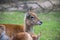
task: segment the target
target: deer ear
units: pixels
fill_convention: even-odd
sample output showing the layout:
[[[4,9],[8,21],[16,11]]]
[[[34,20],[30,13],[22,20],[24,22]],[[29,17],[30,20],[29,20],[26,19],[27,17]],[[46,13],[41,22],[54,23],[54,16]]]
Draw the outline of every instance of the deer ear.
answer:
[[[28,11],[26,14],[26,17],[29,17],[30,15],[30,13]]]

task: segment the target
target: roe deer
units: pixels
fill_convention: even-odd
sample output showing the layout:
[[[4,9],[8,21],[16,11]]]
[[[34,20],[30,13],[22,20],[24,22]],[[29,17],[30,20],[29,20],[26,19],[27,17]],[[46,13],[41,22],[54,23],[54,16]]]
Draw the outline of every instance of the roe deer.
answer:
[[[41,35],[40,32],[38,35],[34,34],[33,26],[36,25],[41,25],[42,23],[42,21],[38,18],[37,14],[33,12],[34,9],[32,7],[28,9],[30,10],[26,13],[25,18],[25,31],[31,34],[33,39],[34,40],[39,40],[39,39]]]
[[[5,25],[6,29],[6,31],[7,35],[11,37],[17,33],[22,32],[34,33],[32,32],[33,30],[33,26],[36,25],[41,25],[42,24],[42,20],[41,22],[36,13],[30,11],[26,13],[24,21],[25,22],[24,25],[20,25],[10,24],[0,24],[1,25]]]
[[[34,40],[39,40],[39,38],[41,34],[40,35],[38,34],[39,35],[34,34],[33,26],[36,25],[41,25],[42,24],[42,20],[41,22],[36,13],[32,12],[27,12],[25,18],[25,31],[31,34],[33,39]]]
[[[38,18],[36,14],[32,12],[28,12],[25,17],[25,26],[24,24],[25,28],[25,33],[23,32],[17,33],[15,37],[14,35],[12,40],[39,40],[40,35],[41,34],[37,35],[32,32],[33,30],[33,26],[38,24],[39,25],[43,24],[42,23],[42,22],[38,20]],[[28,36],[28,34],[30,35],[32,36]],[[32,14],[33,14],[33,15],[32,16]],[[33,17],[34,17],[34,18],[33,19]],[[36,18],[36,19],[35,20],[35,18]],[[27,33],[27,34],[26,35],[26,33]]]

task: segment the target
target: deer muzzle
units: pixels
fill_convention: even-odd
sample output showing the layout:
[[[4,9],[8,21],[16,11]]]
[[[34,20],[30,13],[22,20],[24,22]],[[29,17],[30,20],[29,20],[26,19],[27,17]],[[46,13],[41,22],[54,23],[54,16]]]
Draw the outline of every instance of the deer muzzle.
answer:
[[[38,21],[37,24],[40,25],[42,24],[42,21]]]

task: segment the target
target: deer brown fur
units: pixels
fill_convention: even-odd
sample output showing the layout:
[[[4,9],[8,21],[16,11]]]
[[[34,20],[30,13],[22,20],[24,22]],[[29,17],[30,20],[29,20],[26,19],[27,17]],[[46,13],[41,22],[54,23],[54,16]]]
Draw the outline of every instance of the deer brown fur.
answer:
[[[24,32],[24,28],[23,27],[25,26],[20,25],[8,24],[0,24],[0,25],[4,25],[6,29],[6,32],[9,37],[11,37],[16,33],[20,32]]]
[[[21,33],[17,33],[12,39],[13,40],[33,40],[30,34],[26,32],[19,32]]]

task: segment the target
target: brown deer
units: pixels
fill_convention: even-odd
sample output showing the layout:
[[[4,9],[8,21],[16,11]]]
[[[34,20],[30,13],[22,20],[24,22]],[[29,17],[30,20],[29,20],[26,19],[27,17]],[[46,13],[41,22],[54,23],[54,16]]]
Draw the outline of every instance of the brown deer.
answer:
[[[13,36],[17,33],[21,32],[25,32],[32,33],[32,35],[35,34],[31,31],[33,31],[33,26],[36,25],[41,25],[42,24],[42,20],[41,22],[40,20],[37,15],[37,14],[31,11],[30,11],[26,13],[24,21],[25,22],[24,25],[20,25],[10,24],[0,24],[1,25],[5,25],[6,29],[6,32],[8,36],[12,37]]]
[[[40,22],[36,14],[32,12],[28,12],[25,16],[25,25],[26,29],[25,27],[26,32],[24,33],[24,32],[20,33],[22,32],[18,33],[17,34],[17,35],[13,37],[13,40],[18,40],[16,39],[21,40],[33,40],[31,39],[32,36],[33,39],[34,40],[38,40],[40,36],[40,34],[37,35],[32,32],[33,30],[33,26],[39,24],[37,25],[41,25],[42,24],[41,20]],[[32,35],[31,36],[27,36],[27,34],[28,34]],[[29,33],[25,34],[27,31]],[[29,38],[29,37],[30,37],[30,38]],[[27,38],[28,38],[28,39],[27,39]]]

